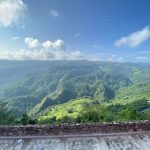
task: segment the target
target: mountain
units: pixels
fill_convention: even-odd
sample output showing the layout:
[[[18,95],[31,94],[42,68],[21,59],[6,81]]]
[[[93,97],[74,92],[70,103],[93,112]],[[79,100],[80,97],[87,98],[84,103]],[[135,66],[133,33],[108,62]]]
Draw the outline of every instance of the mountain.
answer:
[[[150,99],[150,64],[146,63],[126,63],[104,62],[93,62],[85,60],[75,61],[12,61],[0,60],[0,102],[7,102],[7,106],[10,111],[15,115],[20,116],[25,113],[27,113],[31,116],[43,118],[39,116],[52,116],[52,108],[56,109],[66,105],[71,105],[72,101],[77,101],[75,107],[80,107],[81,104],[80,101],[83,103],[90,101],[90,105],[102,105],[104,104],[108,106],[113,104],[126,105],[132,104],[139,101],[143,99],[147,101]],[[138,111],[141,109],[145,109],[149,107],[149,105],[144,103],[144,107],[139,108]],[[79,111],[77,112],[75,116],[81,112]]]

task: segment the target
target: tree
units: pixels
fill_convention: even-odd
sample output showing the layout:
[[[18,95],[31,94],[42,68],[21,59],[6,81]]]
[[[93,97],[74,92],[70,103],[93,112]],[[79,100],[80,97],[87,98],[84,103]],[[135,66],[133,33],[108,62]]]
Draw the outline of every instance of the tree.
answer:
[[[7,103],[1,103],[0,106],[0,124],[3,125],[10,124],[14,124],[15,122],[15,116],[14,118],[8,110],[7,107]]]
[[[118,113],[119,117],[119,120],[124,121],[138,120],[140,120],[142,116],[140,115],[142,114],[140,114],[136,111],[130,108],[127,108]]]
[[[27,114],[23,114],[21,119],[21,123],[24,125],[30,124],[29,123],[30,119],[28,115]]]

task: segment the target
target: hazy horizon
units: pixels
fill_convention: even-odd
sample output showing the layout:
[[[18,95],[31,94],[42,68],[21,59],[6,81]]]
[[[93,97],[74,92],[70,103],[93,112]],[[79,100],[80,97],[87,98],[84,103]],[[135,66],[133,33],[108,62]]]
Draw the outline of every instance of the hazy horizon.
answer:
[[[13,59],[15,60],[11,59],[0,59],[0,61],[9,61],[24,62],[46,62],[59,61],[57,62],[62,61],[83,61],[96,62],[111,63],[126,63],[141,64],[150,64],[150,62],[144,62],[130,61],[119,61],[121,62],[115,61],[109,61],[95,60],[81,59],[83,60],[37,60],[39,59],[35,60],[37,59],[32,60],[28,60],[22,59],[24,60],[19,59],[21,60],[17,60]]]

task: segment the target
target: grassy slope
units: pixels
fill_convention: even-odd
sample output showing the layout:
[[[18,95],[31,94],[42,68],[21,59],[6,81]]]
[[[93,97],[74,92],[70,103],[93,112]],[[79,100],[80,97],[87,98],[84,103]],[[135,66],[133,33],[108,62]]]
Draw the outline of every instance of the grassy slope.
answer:
[[[81,98],[73,100],[72,100],[66,103],[57,105],[55,106],[50,107],[43,111],[43,114],[45,115],[40,114],[41,116],[39,117],[39,121],[42,120],[44,120],[50,118],[56,117],[56,120],[58,120],[66,116],[68,117],[77,118],[82,110],[86,108],[86,107],[92,103],[92,99],[88,98]]]

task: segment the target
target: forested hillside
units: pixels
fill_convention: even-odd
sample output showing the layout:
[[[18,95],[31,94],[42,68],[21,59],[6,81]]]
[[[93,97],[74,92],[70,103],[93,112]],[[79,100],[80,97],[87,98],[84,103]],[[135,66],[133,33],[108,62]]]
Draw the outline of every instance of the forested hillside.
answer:
[[[102,62],[93,62],[84,60],[80,61],[10,61],[0,60],[0,102],[5,103],[9,112],[14,116],[20,118],[23,114],[27,114],[32,118],[37,119],[38,123],[84,122],[89,122],[93,121],[97,122],[102,121],[119,121],[149,119],[149,111],[150,103],[149,105],[150,95],[150,64],[146,63],[124,63]]]

